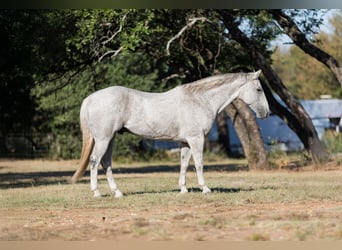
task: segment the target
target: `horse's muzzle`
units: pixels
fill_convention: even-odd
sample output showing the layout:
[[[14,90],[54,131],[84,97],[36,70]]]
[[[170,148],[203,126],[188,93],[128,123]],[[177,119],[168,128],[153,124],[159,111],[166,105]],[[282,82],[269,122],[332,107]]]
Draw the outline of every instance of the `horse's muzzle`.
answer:
[[[269,117],[270,113],[271,112],[266,112],[264,116],[262,117],[261,118],[261,119],[265,119]]]
[[[258,115],[256,116],[261,119],[265,119],[269,117],[270,113],[268,110],[266,113],[262,113]]]

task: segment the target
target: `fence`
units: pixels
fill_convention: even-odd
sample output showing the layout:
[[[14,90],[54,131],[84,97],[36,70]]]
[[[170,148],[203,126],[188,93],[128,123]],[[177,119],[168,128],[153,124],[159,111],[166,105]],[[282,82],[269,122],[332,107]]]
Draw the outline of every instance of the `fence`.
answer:
[[[47,155],[49,151],[49,146],[53,137],[45,134],[37,133],[14,133],[16,134],[10,133],[12,134],[0,135],[0,158],[36,158],[43,157]]]

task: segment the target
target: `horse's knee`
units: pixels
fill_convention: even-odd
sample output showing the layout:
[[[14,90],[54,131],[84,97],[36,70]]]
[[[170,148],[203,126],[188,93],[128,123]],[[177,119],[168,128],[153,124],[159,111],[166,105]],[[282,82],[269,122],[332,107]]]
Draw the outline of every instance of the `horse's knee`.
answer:
[[[90,164],[92,169],[95,169],[93,168],[97,167],[97,163],[96,165],[97,159],[95,155],[91,155],[90,158]]]

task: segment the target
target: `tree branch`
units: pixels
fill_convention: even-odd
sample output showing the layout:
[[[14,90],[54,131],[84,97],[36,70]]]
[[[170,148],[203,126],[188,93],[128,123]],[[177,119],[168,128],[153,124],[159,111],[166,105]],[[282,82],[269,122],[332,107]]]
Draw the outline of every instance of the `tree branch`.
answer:
[[[128,12],[121,18],[120,23],[120,25],[118,30],[110,37],[106,37],[109,39],[107,39],[101,43],[103,46],[110,42],[121,32],[122,32],[123,26],[124,26],[124,22],[126,19],[129,12]],[[105,38],[104,36],[103,38]]]
[[[309,42],[305,35],[299,28],[293,20],[281,10],[277,9],[269,10],[273,17],[278,23],[286,34],[292,39],[295,44],[299,47],[306,53],[313,57],[328,67],[333,73],[339,82],[342,88],[342,67],[340,67],[338,62],[335,58],[319,48]]]
[[[198,17],[196,18],[191,18],[187,21],[191,21],[189,22],[174,36],[167,42],[166,48],[166,52],[169,57],[170,55],[170,49],[169,49],[172,42],[180,37],[186,30],[191,28],[192,26],[196,24],[196,22],[201,21],[202,23],[206,22],[213,23],[210,20],[204,17]]]
[[[113,34],[109,37],[102,37],[100,40],[107,38],[107,39],[100,43],[104,46],[108,43],[112,41],[118,34],[122,32],[124,24],[125,21],[129,12],[128,12],[124,14],[120,21],[120,24],[118,30]],[[101,56],[99,57],[98,62],[101,62],[103,58],[111,54],[111,57],[115,57],[116,56],[123,50],[123,46],[120,46],[118,49],[114,50],[110,50],[106,52]]]
[[[61,84],[62,85],[56,87],[52,89],[47,90],[44,94],[44,96],[48,96],[62,89],[68,85],[73,78],[87,67],[88,65],[84,64],[86,65],[83,65],[79,68],[75,70],[76,71],[72,73],[67,77],[66,75],[66,79],[65,82]],[[68,73],[70,73],[70,71],[63,74],[64,75],[59,78],[65,78],[63,77]],[[57,78],[53,80],[57,80],[58,78]]]
[[[213,69],[213,73],[216,69],[217,61],[218,56],[219,57],[221,50],[221,46],[222,46],[220,37],[219,36],[219,41],[218,45],[217,52],[214,57]]]
[[[115,57],[116,56],[122,51],[123,47],[121,46],[116,50],[110,50],[106,52],[101,56],[99,57],[98,62],[101,62],[103,58],[110,54],[112,54],[111,57]]]
[[[181,76],[180,74],[175,73],[173,74],[172,74],[162,79],[161,80],[161,81],[165,81],[166,82],[172,79],[176,78],[180,78],[182,79],[186,77],[183,73]]]

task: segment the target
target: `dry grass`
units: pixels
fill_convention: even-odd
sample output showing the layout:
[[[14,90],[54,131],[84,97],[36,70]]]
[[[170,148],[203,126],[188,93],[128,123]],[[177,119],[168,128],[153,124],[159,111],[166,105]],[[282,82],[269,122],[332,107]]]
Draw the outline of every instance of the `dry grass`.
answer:
[[[77,161],[2,161],[0,163],[0,240],[45,240],[56,239],[71,240],[126,239],[196,241],[217,240],[252,241],[294,240],[342,239],[342,171],[337,167],[324,171],[314,170],[259,172],[236,171],[239,167],[228,162],[207,167],[205,174],[208,184],[213,190],[212,195],[204,196],[197,187],[195,173],[191,170],[188,176],[188,184],[191,192],[186,195],[178,195],[178,166],[171,164],[152,164],[148,166],[121,166],[114,175],[121,190],[126,195],[121,199],[114,199],[109,193],[109,189],[103,175],[100,179],[100,186],[103,196],[95,200],[89,190],[89,177],[85,177],[77,185],[71,185],[66,182],[77,166]]]

